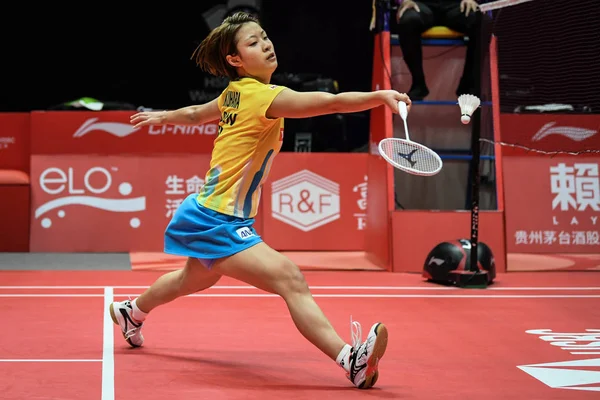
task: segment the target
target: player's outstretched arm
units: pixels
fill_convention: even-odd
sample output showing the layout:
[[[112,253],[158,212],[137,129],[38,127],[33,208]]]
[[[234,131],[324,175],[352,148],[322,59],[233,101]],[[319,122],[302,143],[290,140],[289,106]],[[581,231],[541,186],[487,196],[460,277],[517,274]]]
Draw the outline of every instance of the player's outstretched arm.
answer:
[[[217,98],[207,103],[200,105],[193,105],[169,111],[162,111],[140,112],[130,117],[130,122],[137,128],[148,125],[197,125],[220,119],[220,113],[217,102]]]
[[[304,118],[328,114],[339,113],[349,113],[358,112],[371,109],[383,105],[388,106],[394,113],[398,113],[398,101],[404,101],[408,105],[410,110],[411,103],[410,99],[406,94],[400,93],[394,90],[382,90],[371,92],[349,92],[334,94],[323,92],[297,92],[290,89],[285,89],[274,99],[265,115],[270,118]]]

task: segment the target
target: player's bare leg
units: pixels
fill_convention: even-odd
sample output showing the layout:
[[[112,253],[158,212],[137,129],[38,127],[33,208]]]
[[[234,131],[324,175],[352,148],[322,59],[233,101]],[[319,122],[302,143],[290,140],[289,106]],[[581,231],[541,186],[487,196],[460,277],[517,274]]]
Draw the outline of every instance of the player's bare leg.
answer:
[[[217,273],[240,280],[263,290],[280,295],[286,303],[292,318],[299,332],[308,340],[347,371],[350,379],[357,386],[363,388],[371,387],[377,379],[378,374],[377,365],[387,346],[387,330],[383,324],[374,324],[366,340],[363,344],[359,323],[352,323],[357,330],[351,347],[338,334],[315,301],[301,271],[293,262],[264,243],[260,243],[228,258],[216,261],[212,268]]]
[[[143,313],[148,313],[156,307],[174,300],[179,297],[185,296],[212,287],[222,276],[206,268],[198,259],[192,258],[187,258],[185,268],[167,273],[158,278],[151,286],[136,299],[137,306]]]
[[[170,302],[179,297],[185,296],[211,287],[220,279],[220,275],[204,267],[199,260],[189,257],[183,269],[172,271],[161,276],[145,291],[139,297],[132,301],[113,302],[110,306],[109,311],[114,323],[120,326],[125,340],[133,347],[141,347],[144,340],[141,330],[144,321],[149,312],[160,305]]]

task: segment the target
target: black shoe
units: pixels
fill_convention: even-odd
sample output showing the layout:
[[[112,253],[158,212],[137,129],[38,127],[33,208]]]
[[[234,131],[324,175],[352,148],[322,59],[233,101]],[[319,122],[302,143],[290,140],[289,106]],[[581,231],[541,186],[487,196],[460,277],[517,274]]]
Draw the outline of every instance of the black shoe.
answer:
[[[422,84],[424,85],[413,85],[407,94],[413,102],[414,101],[418,101],[422,100],[427,96],[429,95],[429,91],[426,85]]]

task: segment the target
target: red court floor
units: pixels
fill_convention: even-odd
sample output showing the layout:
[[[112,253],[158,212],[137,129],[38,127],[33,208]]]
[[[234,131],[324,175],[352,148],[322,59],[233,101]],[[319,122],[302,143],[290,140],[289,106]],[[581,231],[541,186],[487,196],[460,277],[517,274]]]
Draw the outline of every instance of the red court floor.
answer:
[[[152,313],[144,326],[145,347],[131,350],[105,310],[110,300],[136,296],[160,275],[160,271],[76,272],[0,272],[0,319],[2,323],[0,346],[0,399],[256,399],[360,399],[599,399],[600,386],[600,272],[531,272],[500,274],[497,284],[485,289],[448,288],[422,282],[418,275],[363,271],[339,272],[305,272],[314,296],[341,335],[350,341],[350,317],[362,324],[364,335],[375,321],[386,322],[390,335],[388,351],[380,363],[380,378],[375,388],[365,391],[354,389],[337,365],[319,352],[297,332],[281,299],[229,279],[222,279],[216,288],[166,304]]]

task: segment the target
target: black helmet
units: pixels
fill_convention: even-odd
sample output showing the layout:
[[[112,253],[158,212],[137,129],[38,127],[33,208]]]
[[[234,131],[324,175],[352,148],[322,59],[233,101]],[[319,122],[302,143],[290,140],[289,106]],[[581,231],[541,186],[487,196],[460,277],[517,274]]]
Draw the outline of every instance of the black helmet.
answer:
[[[459,240],[448,241],[440,243],[433,248],[426,258],[423,270],[422,276],[432,282],[444,284],[455,284],[464,283],[471,279],[467,276],[475,273],[487,275],[487,284],[492,283],[496,276],[495,262],[491,249],[484,242],[478,242],[477,247],[477,263],[478,271],[474,272],[469,271],[470,263],[471,242],[466,239],[457,239]]]

